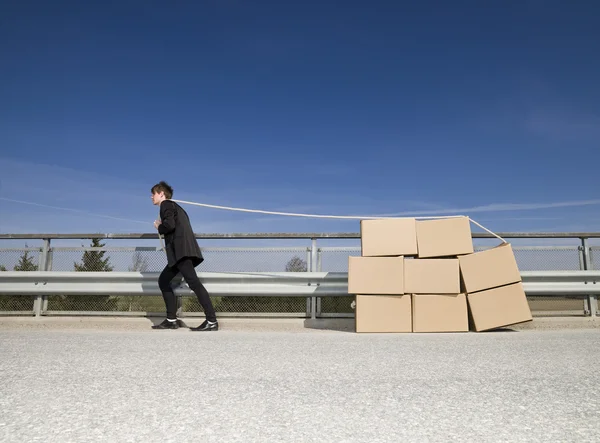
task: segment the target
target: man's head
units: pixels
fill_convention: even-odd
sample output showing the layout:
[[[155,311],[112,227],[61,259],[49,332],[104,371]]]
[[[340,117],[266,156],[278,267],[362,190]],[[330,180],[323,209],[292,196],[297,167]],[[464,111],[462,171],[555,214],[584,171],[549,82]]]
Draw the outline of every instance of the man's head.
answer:
[[[154,185],[151,189],[151,197],[154,205],[158,205],[166,199],[171,199],[173,194],[173,188],[164,181],[160,181],[158,184]]]

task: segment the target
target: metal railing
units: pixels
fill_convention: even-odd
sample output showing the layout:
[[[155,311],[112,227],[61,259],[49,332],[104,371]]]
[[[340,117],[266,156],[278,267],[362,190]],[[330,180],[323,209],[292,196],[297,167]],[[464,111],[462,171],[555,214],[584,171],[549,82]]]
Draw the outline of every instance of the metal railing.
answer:
[[[0,315],[139,315],[164,314],[164,304],[156,283],[158,275],[166,263],[165,253],[156,246],[139,246],[143,241],[158,244],[157,234],[0,234],[0,243],[10,241],[40,242],[35,246],[0,248],[0,264],[7,272],[0,272]],[[253,233],[249,234],[197,234],[201,245],[213,241],[229,242],[233,240],[303,241],[309,244],[292,247],[201,247],[206,260],[198,269],[200,278],[206,286],[220,315],[242,316],[255,315],[308,317],[353,317],[351,303],[354,297],[347,294],[347,271],[348,255],[360,255],[360,237],[358,233]],[[600,246],[590,246],[590,239],[600,239],[600,233],[499,233],[504,239],[570,239],[574,245],[513,246],[533,315],[584,315],[596,317],[598,310],[597,271],[600,266],[594,259],[600,252]],[[201,314],[201,308],[187,287],[182,287],[180,281],[175,283],[179,295],[180,313],[190,316]],[[491,235],[474,233],[475,250],[482,250],[494,245],[477,244],[495,238]],[[91,239],[96,246],[77,246],[58,244]],[[103,245],[101,241],[112,242],[134,241],[137,246]],[[349,242],[354,246],[321,246],[319,242]]]

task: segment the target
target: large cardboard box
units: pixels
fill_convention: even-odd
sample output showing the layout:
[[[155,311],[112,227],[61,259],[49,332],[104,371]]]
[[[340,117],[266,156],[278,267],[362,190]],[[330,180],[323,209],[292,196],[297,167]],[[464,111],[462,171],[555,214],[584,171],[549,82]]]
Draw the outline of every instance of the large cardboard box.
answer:
[[[506,285],[519,282],[521,281],[521,277],[511,245],[506,242],[496,247],[467,255],[458,257],[461,276],[466,292],[471,293]]]
[[[385,219],[361,220],[360,224],[361,238],[361,250],[362,256],[417,256],[416,221],[414,218],[400,218],[398,219]]]
[[[418,220],[416,223],[418,254],[418,258],[429,258],[455,256],[473,253],[474,252],[470,226],[470,222],[468,217],[456,217],[452,218],[429,220]]]
[[[469,328],[467,304],[465,293],[451,295],[412,295],[413,332],[468,332]]]
[[[350,256],[348,267],[348,294],[381,294],[400,295],[404,294],[404,257],[358,257]]]
[[[411,295],[394,296],[382,295],[356,295],[355,322],[357,333],[389,333],[412,332],[412,325]]]
[[[475,331],[482,331],[489,330],[524,322],[532,320],[531,312],[526,297],[522,283],[521,282],[473,293],[467,294],[468,305],[473,321]]]
[[[458,259],[405,259],[404,266],[404,292],[411,294],[456,294],[460,293],[460,282],[459,263]]]

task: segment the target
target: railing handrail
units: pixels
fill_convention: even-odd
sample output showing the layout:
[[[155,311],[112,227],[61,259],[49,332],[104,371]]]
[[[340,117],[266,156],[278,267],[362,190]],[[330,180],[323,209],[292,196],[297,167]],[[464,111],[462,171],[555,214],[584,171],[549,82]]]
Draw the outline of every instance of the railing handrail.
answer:
[[[277,233],[195,233],[196,239],[360,239],[360,233],[347,232],[319,233],[292,233],[281,232]],[[60,233],[5,233],[0,235],[0,239],[123,239],[158,239],[158,235],[154,233]],[[514,239],[523,238],[527,239],[540,238],[600,238],[600,232],[501,232],[496,234],[501,237]],[[497,238],[487,233],[472,233],[472,238]]]

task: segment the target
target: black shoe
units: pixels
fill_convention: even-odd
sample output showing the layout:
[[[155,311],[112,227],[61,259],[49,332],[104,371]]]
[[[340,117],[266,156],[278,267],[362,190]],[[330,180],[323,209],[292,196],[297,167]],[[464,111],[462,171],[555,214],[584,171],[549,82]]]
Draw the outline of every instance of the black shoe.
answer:
[[[181,319],[177,319],[177,321],[176,322],[179,328],[189,328]]]
[[[179,326],[176,321],[170,321],[166,318],[163,322],[158,325],[152,326],[152,329],[177,329],[180,327]]]
[[[194,328],[190,328],[190,330],[195,331],[218,331],[218,322],[210,322],[210,323],[206,320],[199,326]]]

